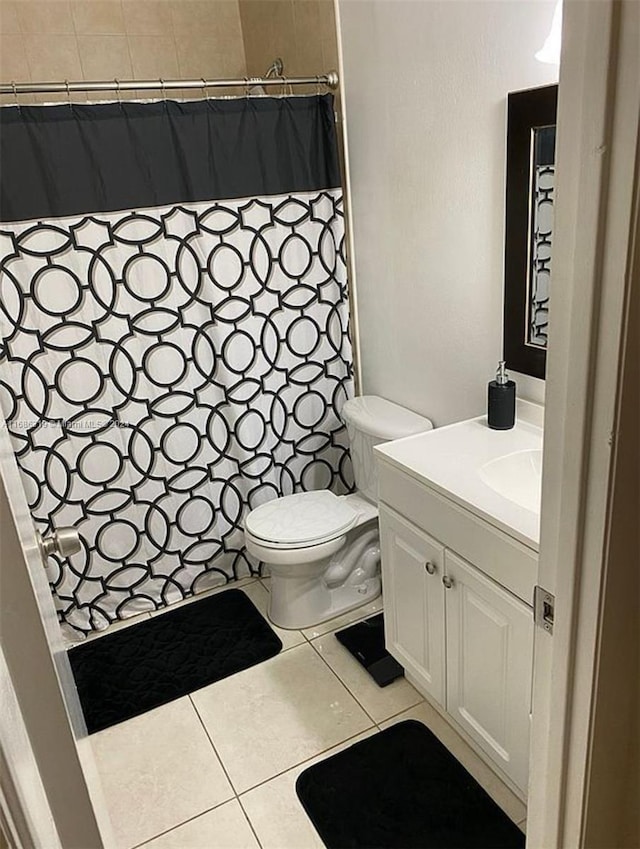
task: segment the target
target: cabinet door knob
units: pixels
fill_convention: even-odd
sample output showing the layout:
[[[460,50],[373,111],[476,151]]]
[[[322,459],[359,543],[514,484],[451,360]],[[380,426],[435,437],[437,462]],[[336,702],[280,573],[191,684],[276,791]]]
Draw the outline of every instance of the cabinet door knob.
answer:
[[[445,575],[442,577],[442,581],[445,587],[448,589],[452,588],[454,585],[454,580],[449,575]]]
[[[437,572],[437,568],[436,564],[428,560],[425,564],[425,568],[426,570],[429,575],[433,575]]]

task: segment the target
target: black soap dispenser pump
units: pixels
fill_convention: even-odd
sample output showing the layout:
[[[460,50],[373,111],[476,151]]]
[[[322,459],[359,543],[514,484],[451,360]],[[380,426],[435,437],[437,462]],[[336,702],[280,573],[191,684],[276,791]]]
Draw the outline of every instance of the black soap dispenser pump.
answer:
[[[499,361],[496,379],[488,383],[488,425],[490,429],[504,430],[511,429],[515,423],[516,391],[516,385],[513,380],[509,380],[505,370],[505,361]]]

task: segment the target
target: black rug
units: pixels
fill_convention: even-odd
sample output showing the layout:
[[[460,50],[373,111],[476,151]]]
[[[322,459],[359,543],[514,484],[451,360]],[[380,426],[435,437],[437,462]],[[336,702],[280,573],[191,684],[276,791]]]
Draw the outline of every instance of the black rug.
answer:
[[[92,733],[138,715],[261,662],[277,654],[282,648],[281,641],[247,596],[241,590],[227,590],[71,649],[68,654],[88,729]]]
[[[453,756],[421,722],[409,720],[395,725],[305,770],[297,780],[296,791],[303,806],[328,849],[518,849],[525,846],[525,836]]]
[[[404,669],[387,651],[385,644],[383,612],[335,633],[338,640],[366,670],[373,678],[380,687],[385,687],[404,674]]]

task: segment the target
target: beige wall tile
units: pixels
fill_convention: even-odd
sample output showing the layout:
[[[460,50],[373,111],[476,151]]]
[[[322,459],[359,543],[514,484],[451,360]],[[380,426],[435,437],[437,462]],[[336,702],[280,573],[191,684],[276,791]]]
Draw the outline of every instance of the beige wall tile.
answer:
[[[281,56],[285,64],[285,73],[289,75],[311,75],[337,68],[337,38],[335,28],[335,15],[332,0],[239,0],[247,67],[249,75],[262,75],[275,56]]]
[[[125,34],[123,9],[121,0],[75,0],[72,5],[72,9],[76,32],[80,35],[83,34],[90,35]]]
[[[327,41],[333,44],[337,55],[337,38],[335,14],[333,0],[317,0],[319,15],[319,36],[322,41]]]
[[[323,40],[322,43],[323,65],[323,70],[324,72],[332,70],[338,71],[338,57],[336,41],[335,40]]]
[[[75,80],[81,78],[82,74],[76,36],[60,35],[53,37],[41,35],[25,35],[25,42],[26,52],[31,74],[31,79],[45,81],[49,80],[56,81],[68,79]]]
[[[78,36],[78,46],[84,79],[92,80],[115,79],[131,79],[133,75],[128,43],[126,36],[99,36]]]
[[[285,73],[291,73],[291,67],[295,66],[297,59],[297,52],[293,4],[288,0],[268,0],[263,11],[263,32],[265,36],[260,45],[262,55],[260,74],[264,73],[266,69],[277,55],[284,60]]]
[[[132,61],[134,79],[168,79],[180,77],[175,44],[173,37],[140,36],[129,36],[129,42]]]
[[[180,76],[184,77],[207,78],[242,77],[247,74],[239,6],[237,0],[173,0],[172,11]]]
[[[173,0],[171,5],[175,35],[201,37],[211,37],[219,33],[227,33],[229,40],[234,39],[238,35],[242,39],[239,10],[237,0]]]
[[[9,82],[13,81],[17,82],[24,81],[29,79],[29,68],[25,48],[24,38],[20,35],[5,35],[3,33],[0,37],[0,78]]]
[[[246,57],[248,72],[252,75],[263,75],[276,56],[284,59],[285,73],[290,75],[298,73],[300,41],[296,33],[295,16],[294,7],[298,4],[289,0],[240,0],[240,6]],[[309,0],[310,4],[315,6],[314,0]],[[308,0],[302,0],[305,5]]]
[[[325,71],[322,41],[322,18],[330,17],[335,24],[333,9],[321,4],[316,0],[299,0],[293,4],[295,23],[295,35],[297,62],[295,73],[299,75],[318,74]]]
[[[170,0],[123,0],[123,8],[125,28],[128,35],[173,35],[173,30]]]
[[[244,54],[238,50],[237,42],[218,37],[212,38],[202,38],[195,40],[187,36],[176,36],[176,44],[180,76],[184,78],[236,78],[245,76]]]
[[[22,31],[26,33],[54,35],[61,34],[71,34],[75,33],[71,10],[70,3],[63,0],[23,0],[23,2],[16,3],[18,20]]]
[[[87,97],[86,93],[80,92],[76,92],[67,97],[66,93],[54,93],[34,94],[30,96],[34,104],[44,104],[59,103],[64,104],[70,101],[73,103],[84,103],[87,101]]]
[[[19,22],[17,7],[18,4],[9,0],[0,0],[0,33],[5,35],[18,34],[22,31]]]
[[[321,41],[320,20],[320,10],[318,0],[305,0],[305,2],[293,2],[292,7],[294,18],[294,24],[298,50],[303,53],[309,41]]]
[[[322,42],[315,38],[305,39],[298,38],[297,42],[298,46],[295,56],[295,65],[292,65],[290,72],[292,76],[303,76],[320,74],[324,72]]]

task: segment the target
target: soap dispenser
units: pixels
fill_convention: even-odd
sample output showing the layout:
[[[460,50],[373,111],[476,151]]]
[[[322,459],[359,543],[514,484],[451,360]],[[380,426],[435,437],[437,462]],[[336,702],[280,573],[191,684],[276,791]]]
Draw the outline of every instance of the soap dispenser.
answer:
[[[515,423],[516,389],[516,385],[513,380],[509,380],[505,370],[505,361],[499,361],[496,379],[488,383],[488,425],[490,429],[505,430],[512,428]]]

